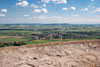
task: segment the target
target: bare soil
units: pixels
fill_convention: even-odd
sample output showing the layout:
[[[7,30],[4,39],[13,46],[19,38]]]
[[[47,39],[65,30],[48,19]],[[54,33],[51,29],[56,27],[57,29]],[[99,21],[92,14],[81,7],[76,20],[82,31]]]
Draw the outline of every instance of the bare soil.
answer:
[[[17,47],[12,47],[0,48],[0,67],[100,67],[100,40],[83,40],[85,41],[81,41],[65,42],[61,42],[49,43],[34,45],[29,45]]]

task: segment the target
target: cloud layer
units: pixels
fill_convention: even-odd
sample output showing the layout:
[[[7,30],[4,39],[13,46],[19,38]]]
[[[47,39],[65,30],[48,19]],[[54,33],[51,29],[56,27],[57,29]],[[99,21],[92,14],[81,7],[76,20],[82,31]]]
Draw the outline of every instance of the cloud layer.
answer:
[[[91,23],[89,22],[93,23],[100,22],[99,17],[100,19],[100,5],[98,4],[100,1],[98,0],[81,0],[83,1],[77,0],[17,0],[17,2],[12,0],[14,2],[7,5],[3,5],[1,2],[0,5],[2,8],[0,8],[0,21],[3,21],[5,19],[6,22],[27,22],[25,21],[30,22],[44,22],[44,23],[48,22],[52,23],[53,22],[59,22],[64,23],[62,22],[70,23],[68,22],[73,23],[79,23],[80,21],[80,23],[84,22],[82,23],[86,22]],[[2,6],[6,6],[5,8]],[[11,7],[8,6],[12,5],[11,6]],[[94,19],[92,18],[95,17]],[[1,0],[3,1],[5,0]],[[82,6],[79,6],[80,5]]]

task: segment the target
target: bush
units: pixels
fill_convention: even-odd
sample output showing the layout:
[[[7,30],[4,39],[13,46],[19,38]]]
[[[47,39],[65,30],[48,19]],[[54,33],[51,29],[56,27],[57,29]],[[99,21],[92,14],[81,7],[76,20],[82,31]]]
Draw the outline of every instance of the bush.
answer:
[[[12,42],[8,42],[4,43],[0,43],[0,47],[4,47],[11,46],[17,46],[26,45],[26,43],[24,42],[16,42],[10,43]]]
[[[26,45],[26,43],[22,42],[15,42],[14,41],[13,46],[17,46]]]

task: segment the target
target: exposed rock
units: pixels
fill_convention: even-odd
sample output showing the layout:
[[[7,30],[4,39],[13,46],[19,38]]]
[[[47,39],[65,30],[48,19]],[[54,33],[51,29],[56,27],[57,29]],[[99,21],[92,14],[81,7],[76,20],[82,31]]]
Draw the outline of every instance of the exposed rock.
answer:
[[[0,48],[0,67],[100,67],[100,40],[88,40],[86,41],[81,41],[77,42],[79,41],[69,42],[60,42],[50,43],[35,45],[31,45],[16,47],[12,47]]]

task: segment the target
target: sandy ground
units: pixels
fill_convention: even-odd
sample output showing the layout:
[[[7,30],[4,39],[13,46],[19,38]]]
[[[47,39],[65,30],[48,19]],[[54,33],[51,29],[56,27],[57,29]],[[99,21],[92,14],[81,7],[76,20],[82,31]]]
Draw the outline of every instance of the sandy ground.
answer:
[[[77,42],[79,41],[73,42],[61,42],[51,43],[35,45],[23,46],[18,47],[14,47],[0,48],[0,67],[100,67],[100,40],[89,40],[87,41],[81,41]]]

